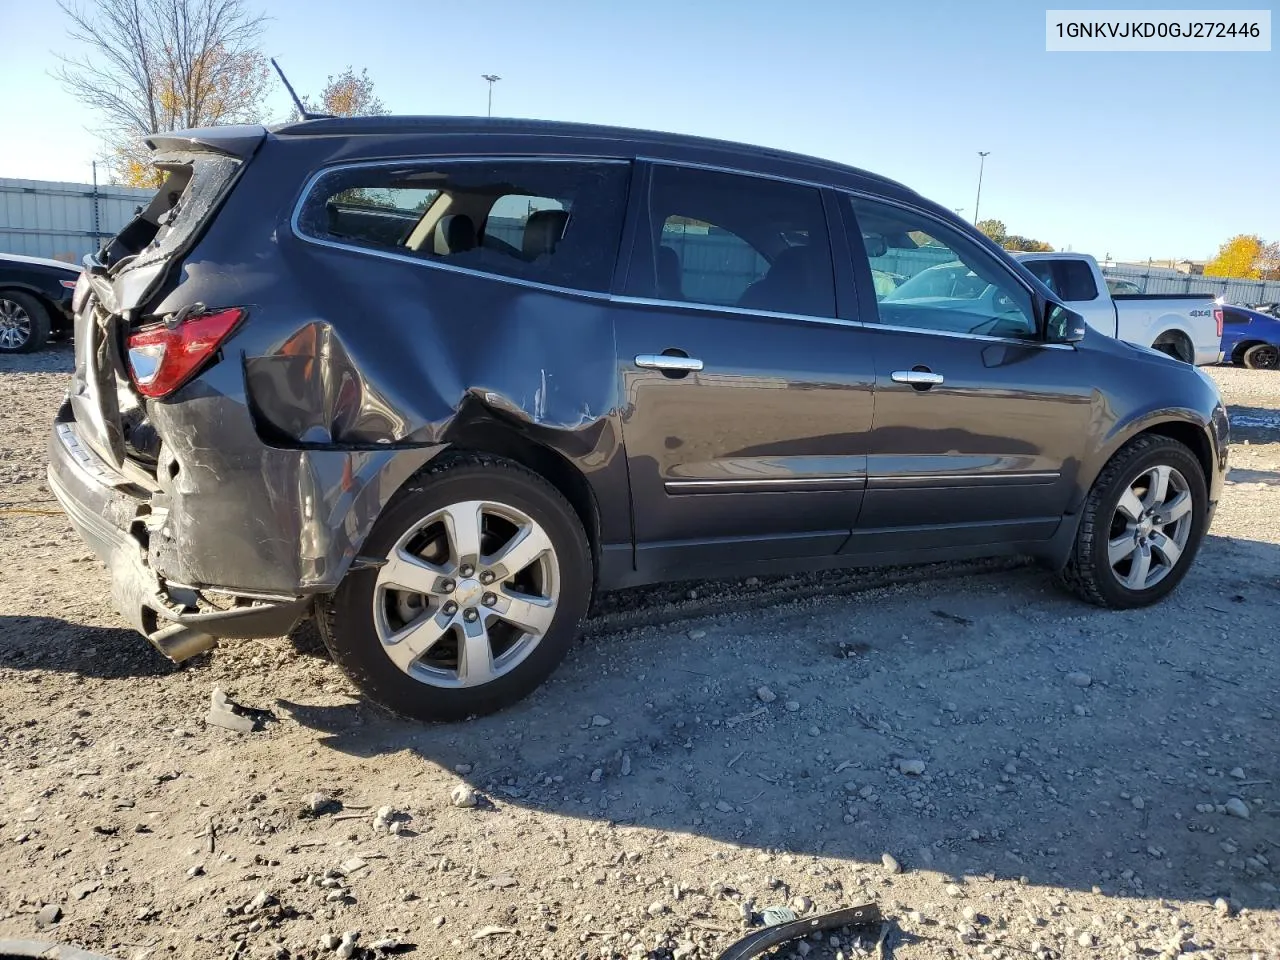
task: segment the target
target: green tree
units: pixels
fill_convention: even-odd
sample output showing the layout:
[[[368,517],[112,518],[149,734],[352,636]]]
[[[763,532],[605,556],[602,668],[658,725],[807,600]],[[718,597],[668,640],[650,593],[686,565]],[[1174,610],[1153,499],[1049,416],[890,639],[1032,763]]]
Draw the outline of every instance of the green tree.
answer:
[[[1260,279],[1262,275],[1260,261],[1264,260],[1265,245],[1259,236],[1241,234],[1230,239],[1221,245],[1217,254],[1205,267],[1204,273],[1208,276],[1249,279]]]
[[[976,228],[985,235],[1004,248],[1010,250],[1034,252],[1051,252],[1054,248],[1050,244],[1008,232],[1006,224],[1002,221],[994,219],[988,219],[977,222]]]
[[[982,233],[997,243],[1002,243],[1007,235],[1007,230],[1005,222],[993,219],[987,219],[978,222],[975,227]]]

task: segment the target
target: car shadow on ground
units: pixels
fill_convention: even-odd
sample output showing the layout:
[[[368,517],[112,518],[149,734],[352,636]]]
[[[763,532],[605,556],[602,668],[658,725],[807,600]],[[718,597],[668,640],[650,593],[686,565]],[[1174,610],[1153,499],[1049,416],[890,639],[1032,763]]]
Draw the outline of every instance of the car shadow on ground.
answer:
[[[907,867],[957,878],[1026,878],[1028,883],[1142,897],[1201,901],[1227,895],[1237,907],[1276,908],[1280,767],[1274,747],[1280,713],[1273,648],[1280,597],[1280,546],[1240,538],[1210,536],[1188,581],[1166,601],[1150,609],[1116,613],[1081,606],[1033,567],[887,586],[771,606],[749,615],[726,613],[599,633],[579,643],[549,683],[511,710],[465,723],[433,726],[401,720],[368,703],[288,692],[275,706],[304,729],[280,734],[358,758],[383,758],[397,772],[422,764],[461,778],[489,798],[477,815],[509,808],[712,839],[733,846],[875,864],[889,851]],[[179,670],[128,629],[79,625],[53,617],[0,617],[0,667],[112,679],[162,676]],[[1223,812],[1233,797],[1249,806],[1247,821]],[[315,653],[314,641],[298,630],[294,643]],[[841,895],[853,902],[874,892],[846,888]],[[853,869],[840,883],[869,883]],[[891,885],[878,871],[869,882]]]
[[[1240,906],[1276,908],[1280,771],[1274,746],[1280,713],[1273,659],[1261,659],[1259,623],[1276,623],[1280,608],[1280,546],[1212,535],[1190,580],[1164,603],[1142,611],[1097,611],[1059,593],[1045,573],[1031,569],[902,587],[763,611],[756,626],[728,616],[600,635],[577,648],[550,683],[511,710],[462,724],[427,726],[396,718],[365,702],[317,706],[286,697],[278,705],[330,748],[361,758],[411,753],[469,782],[495,805],[705,837],[738,846],[875,863],[888,851],[909,867],[959,877],[995,876],[1127,896],[1204,900],[1224,895]],[[1224,806],[1235,797],[1249,806],[1249,820],[1230,816]],[[901,772],[909,760],[924,761],[922,776]]]
[[[84,625],[56,617],[0,615],[0,667],[18,670],[44,670],[73,673],[86,678],[110,680],[165,676],[181,669],[158,652],[132,629]]]

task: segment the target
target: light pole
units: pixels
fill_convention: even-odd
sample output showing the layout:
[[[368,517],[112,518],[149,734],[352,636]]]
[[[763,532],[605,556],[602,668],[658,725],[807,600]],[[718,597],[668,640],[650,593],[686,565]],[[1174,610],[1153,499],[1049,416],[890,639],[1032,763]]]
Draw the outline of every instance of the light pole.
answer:
[[[488,82],[488,116],[492,117],[492,100],[493,86],[495,82],[499,81],[501,77],[495,74],[485,74],[481,77]]]
[[[975,207],[974,224],[978,222],[979,207],[980,201],[983,173],[985,162],[985,157],[989,155],[990,151],[977,151],[980,158],[980,166],[977,190],[977,195],[975,201]]]

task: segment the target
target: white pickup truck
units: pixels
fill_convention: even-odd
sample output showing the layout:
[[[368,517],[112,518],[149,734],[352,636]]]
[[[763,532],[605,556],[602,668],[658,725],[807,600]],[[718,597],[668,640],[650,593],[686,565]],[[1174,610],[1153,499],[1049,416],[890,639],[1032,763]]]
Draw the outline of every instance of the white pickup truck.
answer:
[[[1161,351],[1186,362],[1204,365],[1217,363],[1222,359],[1221,346],[1223,315],[1221,307],[1211,294],[1111,294],[1096,260],[1091,255],[1075,253],[1017,253],[1012,254],[1069,306],[1084,317],[1092,328],[1108,336]]]

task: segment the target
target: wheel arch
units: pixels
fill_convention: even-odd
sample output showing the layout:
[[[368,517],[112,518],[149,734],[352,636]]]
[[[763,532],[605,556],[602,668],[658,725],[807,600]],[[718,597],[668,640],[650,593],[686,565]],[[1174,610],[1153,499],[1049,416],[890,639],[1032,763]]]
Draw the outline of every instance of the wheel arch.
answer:
[[[58,307],[45,291],[38,287],[14,281],[2,281],[0,285],[0,296],[6,292],[14,292],[21,293],[34,298],[43,306],[49,315],[51,323],[59,313]]]
[[[1196,353],[1195,341],[1188,331],[1179,326],[1170,326],[1161,331],[1152,339],[1152,349],[1159,349],[1159,344],[1163,341],[1179,344],[1181,356],[1177,358],[1189,363],[1194,362]]]
[[[1230,356],[1232,363],[1238,364],[1242,361],[1244,353],[1249,349],[1255,346],[1268,344],[1268,341],[1258,338],[1243,339],[1232,346]]]
[[[525,432],[502,420],[485,418],[451,424],[447,438],[448,450],[484,453],[509,459],[537,474],[557,489],[569,502],[582,524],[592,552],[594,564],[598,566],[601,542],[601,520],[598,502],[588,479],[563,453],[531,437]]]
[[[1214,468],[1214,460],[1212,446],[1205,430],[1192,422],[1181,420],[1171,420],[1152,424],[1128,439],[1126,443],[1137,437],[1145,435],[1157,435],[1166,437],[1175,441],[1190,449],[1204,471],[1206,488],[1210,487]]]
[[[1106,438],[1102,449],[1089,460],[1089,468],[1082,473],[1080,483],[1070,505],[1071,514],[1078,511],[1099,477],[1117,454],[1136,438],[1149,434],[1161,435],[1177,441],[1190,449],[1204,471],[1207,486],[1213,491],[1215,477],[1219,475],[1217,464],[1218,453],[1211,435],[1214,425],[1206,422],[1192,410],[1171,408],[1155,410],[1116,425]]]

